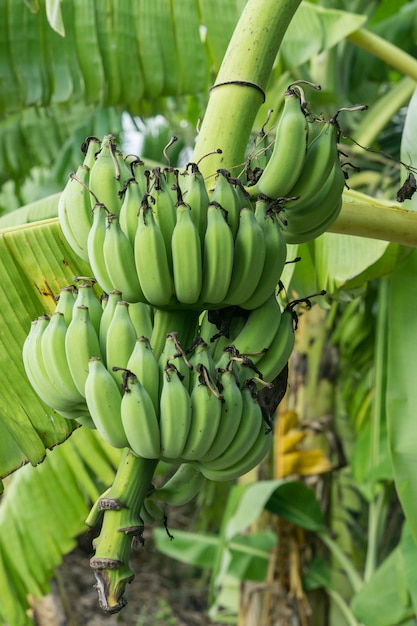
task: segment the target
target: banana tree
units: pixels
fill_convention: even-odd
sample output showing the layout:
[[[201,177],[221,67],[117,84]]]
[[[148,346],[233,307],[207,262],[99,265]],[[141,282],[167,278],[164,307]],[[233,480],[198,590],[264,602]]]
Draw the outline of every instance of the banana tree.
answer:
[[[261,130],[270,109],[279,109],[268,118],[272,125],[277,119],[286,85],[299,78],[323,84],[323,91],[311,94],[312,105],[332,114],[338,109],[365,101],[369,111],[342,119],[342,145],[363,170],[351,174],[340,217],[331,227],[334,233],[290,250],[289,259],[301,256],[303,263],[288,266],[283,278],[288,291],[302,296],[324,288],[336,300],[351,296],[382,275],[392,272],[388,335],[387,412],[391,468],[403,509],[412,533],[415,502],[412,489],[413,443],[408,424],[413,418],[413,383],[401,366],[404,359],[413,359],[412,342],[404,337],[402,312],[413,306],[413,253],[404,262],[406,246],[415,246],[417,240],[413,198],[401,204],[392,199],[413,167],[412,100],[405,126],[399,117],[399,131],[391,121],[411,99],[417,74],[409,23],[416,10],[414,2],[404,2],[398,16],[385,1],[377,9],[359,1],[355,6],[331,8],[312,2],[217,2],[199,0],[167,3],[110,4],[105,8],[94,2],[4,4],[1,107],[2,215],[2,323],[1,474],[3,478],[24,464],[39,465],[60,494],[60,486],[54,475],[59,463],[83,495],[72,527],[68,522],[33,570],[36,539],[30,541],[25,534],[23,511],[27,502],[19,481],[36,481],[40,471],[27,465],[13,475],[2,502],[4,537],[13,520],[19,520],[14,544],[20,553],[5,605],[5,622],[27,624],[24,609],[28,590],[35,595],[44,592],[52,571],[84,526],[85,503],[96,501],[96,488],[86,480],[84,468],[90,454],[84,451],[101,449],[102,442],[88,435],[79,447],[71,444],[83,435],[74,431],[76,424],[51,411],[34,393],[26,377],[21,358],[22,346],[33,318],[53,311],[58,290],[78,276],[91,276],[91,268],[72,252],[61,232],[56,215],[59,196],[69,172],[79,164],[79,146],[87,135],[120,134],[122,112],[145,119],[163,113],[172,132],[193,146],[195,132],[191,130],[202,116],[194,151],[195,161],[221,147],[223,152],[201,160],[201,169],[207,178],[220,167],[233,170],[244,165],[252,130]],[[3,578],[13,562],[9,546],[1,546]],[[62,498],[51,499],[42,510],[49,521],[53,504],[69,510]],[[112,483],[109,467],[118,461],[111,454],[104,483]],[[397,145],[388,144],[386,128],[393,132]],[[400,157],[399,136],[403,126],[403,153]]]

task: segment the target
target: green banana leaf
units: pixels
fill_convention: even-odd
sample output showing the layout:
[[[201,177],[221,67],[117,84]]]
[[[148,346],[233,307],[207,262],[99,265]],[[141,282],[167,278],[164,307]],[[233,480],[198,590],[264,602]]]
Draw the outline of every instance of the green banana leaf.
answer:
[[[78,101],[70,104],[59,104],[51,103],[45,108],[26,107],[14,112],[0,116],[0,185],[11,179],[19,187],[35,167],[51,168],[57,177],[64,180],[71,169],[75,169],[80,159],[80,145],[88,135],[102,135],[110,132],[116,135],[121,131],[120,116],[111,108],[94,107]],[[9,207],[3,207],[4,211],[9,211]],[[61,169],[65,169],[61,176]]]
[[[235,623],[231,615],[237,613],[237,580],[264,580],[267,566],[266,551],[275,545],[276,535],[270,531],[248,534],[244,532],[258,518],[265,509],[306,529],[327,533],[320,507],[313,491],[301,482],[288,480],[264,480],[253,483],[236,485],[230,490],[223,517],[219,536],[203,533],[173,531],[174,541],[170,540],[163,529],[155,529],[153,534],[158,549],[165,554],[183,562],[199,567],[211,569],[211,597],[210,616],[216,621]]]
[[[16,2],[1,0],[0,11],[8,18],[2,20],[0,31],[1,56],[0,73],[5,88],[0,99],[0,113],[4,114],[30,106],[49,106],[50,102],[65,103],[83,98],[87,104],[122,105],[133,113],[143,114],[145,101],[156,101],[162,97],[204,92],[208,89],[219,66],[244,4],[235,0],[178,0],[167,2],[149,2],[142,0],[134,3],[120,2],[101,3],[90,0],[56,3],[54,12],[41,0],[36,13]],[[333,46],[365,22],[366,17],[332,9],[325,9],[307,2],[300,7],[291,29],[291,34],[281,53],[291,67],[299,65],[326,48]],[[190,64],[190,49],[193,57]],[[200,32],[204,26],[204,37]]]
[[[414,316],[417,309],[417,291],[416,287],[417,265],[417,251],[413,252],[392,274],[389,302],[387,385],[387,397],[386,402],[388,443],[396,488],[405,516],[409,521],[410,531],[417,544],[417,529],[414,522],[417,517],[417,492],[415,479],[417,468],[417,436],[416,421],[417,391],[415,381],[415,373],[417,365],[415,346],[417,341],[417,326],[414,322]]]
[[[25,373],[21,356],[23,344],[33,320],[44,312],[51,313],[55,306],[54,298],[59,294],[60,288],[73,282],[76,275],[91,276],[91,269],[72,252],[61,232],[57,218],[0,231],[0,273],[1,277],[0,302],[2,321],[0,328],[1,361],[0,377],[2,392],[0,396],[0,438],[2,449],[0,468],[1,478],[27,461],[35,465],[44,459],[47,449],[66,439],[74,428],[74,422],[62,418],[51,409],[42,403],[31,387]],[[11,439],[14,444],[6,446]]]
[[[216,606],[211,609],[212,617],[225,623],[235,624],[239,601],[239,588],[241,581],[248,580],[261,582],[265,579],[267,572],[270,552],[276,543],[276,535],[271,531],[261,531],[252,534],[238,533],[233,537],[228,545],[230,556],[227,569],[222,581],[222,585],[216,597]],[[211,569],[216,559],[222,539],[217,535],[199,532],[190,532],[177,530],[173,531],[174,540],[170,541],[165,530],[161,528],[154,528],[153,535],[157,549],[167,556],[198,568]]]
[[[84,523],[91,505],[112,482],[120,453],[106,444],[96,432],[85,428],[78,428],[71,438],[52,452],[48,452],[43,463],[36,467],[27,465],[8,479],[7,489],[2,499],[0,510],[0,581],[2,600],[0,604],[0,623],[16,626],[29,626],[34,623],[27,611],[30,607],[30,598],[36,600],[49,592],[49,586],[55,570],[61,563],[62,557],[76,546],[76,537],[88,529]]]
[[[403,531],[400,543],[381,564],[370,579],[354,597],[351,604],[351,608],[354,614],[364,626],[390,626],[407,623],[415,617],[415,611],[411,597],[411,593],[415,596],[415,590],[411,591],[415,586],[415,568],[416,546],[410,543],[406,526]],[[408,578],[412,573],[412,579]]]
[[[302,297],[325,289],[328,294],[334,296],[342,292],[354,295],[364,288],[368,282],[390,274],[399,263],[410,254],[411,250],[398,244],[355,236],[332,233],[325,233],[313,241],[296,246],[291,245],[288,260],[292,259],[297,256],[301,257],[301,262],[287,265],[282,276],[282,280],[289,290]]]
[[[57,159],[70,129],[92,115],[95,107],[112,107],[145,117],[167,111],[189,95],[198,95],[200,99],[192,122],[194,126],[203,114],[209,87],[213,82],[244,4],[235,0],[179,0],[167,2],[100,3],[89,0],[55,3],[53,12],[44,0],[39,3],[39,12],[33,13],[18,2],[0,0],[0,12],[8,17],[0,25],[0,78],[3,87],[0,99],[0,184],[9,178],[20,180],[32,165],[40,164],[50,167]],[[299,7],[282,46],[282,62],[290,68],[306,63],[312,54],[317,54],[341,41],[365,22],[365,16],[318,7],[306,1]],[[276,106],[274,100],[266,106]]]

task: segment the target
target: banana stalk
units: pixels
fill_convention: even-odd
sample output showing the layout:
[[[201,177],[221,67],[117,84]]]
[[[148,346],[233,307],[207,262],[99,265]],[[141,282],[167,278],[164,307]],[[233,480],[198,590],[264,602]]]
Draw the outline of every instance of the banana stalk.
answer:
[[[126,585],[133,579],[134,575],[129,566],[129,558],[133,541],[135,537],[142,543],[143,521],[140,517],[140,513],[145,497],[151,486],[152,479],[158,460],[143,459],[133,454],[127,447],[123,453],[112,487],[99,499],[97,507],[93,507],[92,514],[93,524],[97,515],[97,510],[104,511],[101,531],[99,536],[94,540],[95,555],[90,561],[96,580],[100,606],[107,613],[115,613],[119,611],[125,606],[126,602],[124,595]],[[86,524],[92,522],[87,517]]]
[[[222,153],[212,155],[199,163],[200,170],[205,177],[213,175],[220,167],[231,170],[244,161],[245,150],[256,115],[265,98],[265,88],[283,37],[292,18],[302,0],[248,0],[229,44],[215,83],[211,89],[210,98],[198,136],[193,158],[195,162],[209,153],[220,148]]]
[[[329,227],[329,232],[353,235],[398,243],[412,247],[417,247],[417,212],[404,209],[394,202],[390,203],[372,199],[364,194],[353,196],[354,192],[351,190],[343,193],[343,204],[341,212],[335,222]]]

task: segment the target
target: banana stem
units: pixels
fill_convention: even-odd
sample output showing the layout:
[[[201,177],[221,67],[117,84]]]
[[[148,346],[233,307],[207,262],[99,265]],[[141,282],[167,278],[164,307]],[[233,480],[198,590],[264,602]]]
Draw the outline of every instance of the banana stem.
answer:
[[[133,538],[137,537],[142,542],[143,524],[140,514],[144,499],[150,489],[152,478],[159,460],[152,460],[144,459],[134,455],[129,448],[124,450],[112,487],[98,500],[98,509],[104,511],[102,528],[100,534],[94,542],[95,555],[90,562],[96,578],[100,606],[106,613],[115,613],[122,609],[125,604],[124,593],[126,584],[132,581],[134,575],[129,566],[129,559]]]
[[[201,161],[199,168],[205,177],[212,176],[220,168],[232,170],[243,163],[247,144],[256,115],[265,98],[264,94],[269,76],[283,37],[294,14],[302,0],[248,0],[229,44],[215,83],[211,89],[209,101],[196,143],[193,160],[196,162],[213,151],[220,148],[223,153],[211,155]]]
[[[417,60],[412,56],[376,34],[366,29],[361,28],[348,35],[347,39],[353,43],[364,49],[385,62],[389,66],[395,68],[403,74],[417,81]]]
[[[385,206],[377,200],[373,203],[366,201],[354,201],[344,198],[342,210],[339,216],[329,229],[330,232],[353,235],[387,241],[417,248],[417,212],[404,209],[393,206]]]

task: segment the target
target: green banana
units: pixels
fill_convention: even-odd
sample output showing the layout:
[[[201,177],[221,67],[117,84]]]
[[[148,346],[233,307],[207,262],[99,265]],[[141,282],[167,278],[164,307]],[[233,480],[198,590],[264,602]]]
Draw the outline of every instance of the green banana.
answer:
[[[309,203],[307,207],[297,207],[294,212],[290,204],[285,211],[286,225],[283,229],[283,233],[285,240],[289,243],[301,243],[304,241],[308,241],[321,234],[329,227],[337,217],[340,211],[343,191],[345,184],[345,175],[338,158],[322,188],[321,191],[314,196],[314,203]]]
[[[161,168],[157,167],[152,170],[152,174],[154,178],[154,184],[152,194],[154,199],[153,212],[156,222],[160,229],[164,239],[168,261],[171,267],[171,250],[172,236],[176,221],[176,194],[175,197],[167,182],[165,172],[161,172]]]
[[[131,171],[128,163],[123,153],[119,149],[115,149],[115,156],[119,172],[118,180],[123,183],[122,188],[123,188],[125,184],[127,179],[131,177]],[[122,197],[119,190],[118,195],[121,200],[121,196]]]
[[[193,389],[199,376],[197,366],[202,365],[206,368],[210,380],[215,380],[216,373],[215,372],[215,364],[210,349],[208,345],[201,336],[197,336],[194,341],[192,347],[186,352],[190,352],[189,360],[190,366],[190,371],[189,390]]]
[[[83,164],[89,168],[90,171],[93,166],[96,158],[96,155],[100,149],[101,141],[98,137],[90,136],[85,139],[81,145],[81,151],[84,155]]]
[[[234,251],[234,241],[233,236],[225,217],[224,210],[219,203],[211,201],[208,206],[207,213],[207,226],[204,238],[203,262],[202,277],[202,286],[200,298],[202,302],[212,305],[216,304],[221,305],[225,299],[229,289],[233,269]]]
[[[277,216],[266,197],[258,196],[255,208],[255,217],[262,228],[264,233],[266,255],[262,272],[258,285],[250,298],[241,304],[242,308],[249,309],[254,309],[262,305],[276,288],[286,262],[287,254],[287,248],[285,238]]]
[[[240,178],[239,177],[235,178],[231,178],[230,181],[232,183],[236,197],[236,201],[238,209],[239,214],[242,208],[248,208],[252,207],[251,199],[244,186]]]
[[[77,285],[78,292],[74,302],[73,311],[79,306],[88,306],[90,319],[97,333],[99,332],[100,323],[103,312],[102,306],[94,291],[93,284],[95,280],[87,279],[92,282],[84,282],[84,281],[84,277],[77,277]]]
[[[68,365],[75,384],[80,394],[85,398],[85,384],[88,373],[88,362],[91,357],[101,357],[99,341],[98,336],[90,320],[88,307],[80,306],[73,313],[73,318],[68,326],[65,338],[65,348]]]
[[[230,305],[240,305],[251,297],[258,285],[262,274],[266,255],[264,232],[262,228],[256,220],[254,212],[252,208],[243,208],[240,213],[239,226],[235,240],[233,269],[230,283],[225,302]]]
[[[131,177],[126,180],[124,188],[120,193],[122,197],[122,201],[119,219],[121,228],[133,248],[138,221],[138,216],[140,204],[143,196],[136,178]]]
[[[160,487],[154,490],[150,497],[154,500],[160,500],[172,506],[181,506],[189,502],[198,495],[205,482],[205,478],[192,464],[186,463],[182,463],[171,477]]]
[[[191,423],[187,440],[181,455],[186,461],[197,460],[209,450],[217,434],[219,426],[222,409],[223,398],[215,386],[215,383],[210,379],[208,370],[201,364],[197,364],[196,368],[198,375],[196,382],[191,392]]]
[[[249,152],[245,166],[245,178],[248,183],[253,185],[259,178],[262,172],[265,168],[273,152],[274,142],[270,135],[270,131],[265,131],[265,128],[269,121],[273,110],[269,108],[266,119],[260,130],[255,137],[253,142],[253,146]]]
[[[227,311],[231,311],[232,318],[226,323],[222,317],[217,332],[218,337],[209,345],[217,368],[219,366],[217,362],[222,358],[224,349],[227,349],[245,326],[249,313],[243,309],[233,307],[220,310],[220,314],[224,314]]]
[[[184,200],[191,208],[191,217],[199,233],[201,242],[203,243],[207,225],[207,213],[209,201],[209,197],[203,176],[200,171],[196,163],[189,163],[184,173],[184,182],[181,186],[182,193]]]
[[[160,396],[160,424],[161,446],[161,456],[162,460],[178,460],[180,459],[187,440],[190,428],[192,416],[191,411],[191,398],[188,390],[181,380],[181,376],[177,369],[172,363],[168,363],[165,368]]]
[[[210,198],[211,202],[217,202],[226,211],[227,221],[234,239],[237,233],[239,225],[241,207],[235,191],[231,176],[229,171],[224,169],[217,170],[214,189]]]
[[[159,416],[159,405],[160,375],[158,361],[155,356],[148,339],[143,336],[139,336],[127,363],[126,369],[134,373],[151,398],[157,416]]]
[[[144,386],[139,380],[136,375],[131,372],[127,371],[124,386],[124,393],[121,402],[121,418],[125,434],[130,447],[135,454],[144,458],[155,459],[159,458],[161,442],[158,417],[154,405],[153,400]]]
[[[211,341],[213,337],[218,334],[218,329],[216,325],[209,320],[208,311],[204,310],[200,316],[199,321],[198,335],[206,344],[210,346],[215,340]]]
[[[87,240],[93,219],[89,189],[88,189],[90,170],[86,165],[80,165],[75,173],[70,174],[69,179],[60,197],[58,204],[58,216],[60,225],[66,239],[71,247],[81,259],[88,262]]]
[[[327,231],[329,228],[335,221],[340,213],[343,203],[343,198],[341,194],[333,204],[329,204],[329,211],[326,217],[317,225],[309,230],[301,232],[297,232],[286,230],[284,233],[287,243],[303,243],[311,241],[318,237]]]
[[[55,312],[59,312],[63,313],[67,327],[71,321],[73,312],[73,305],[76,297],[77,291],[73,284],[65,287],[61,288],[60,293],[58,297]]]
[[[49,323],[49,316],[45,315],[41,316],[31,324],[30,330],[23,344],[22,353],[24,368],[29,381],[39,397],[49,406],[57,410],[67,411],[72,409],[74,405],[74,401],[68,401],[63,395],[60,389],[56,387],[47,373],[43,359],[41,346],[42,336],[46,329]]]
[[[251,197],[256,197],[260,194],[265,195],[272,199],[276,199],[287,196],[301,174],[306,153],[308,136],[308,127],[304,107],[300,100],[301,89],[291,86],[285,93],[283,110],[277,128],[273,152],[258,181],[252,186],[245,187]]]
[[[177,333],[174,331],[166,334],[165,344],[158,361],[161,380],[161,385],[165,375],[166,366],[173,365],[179,373],[184,386],[188,389],[190,388],[190,374],[192,367],[186,355],[186,351],[181,344],[178,339]]]
[[[272,434],[266,430],[264,425],[261,425],[258,432],[258,435],[253,445],[246,454],[233,464],[226,468],[220,469],[214,469],[210,467],[210,463],[197,463],[197,467],[206,478],[213,481],[225,481],[234,480],[246,474],[259,464],[267,455],[272,443]]]
[[[90,172],[89,187],[93,198],[91,202],[93,209],[96,203],[103,204],[109,213],[120,214],[121,202],[118,194],[122,187],[121,180],[120,166],[116,157],[116,146],[114,137],[111,135],[106,135],[103,139],[95,160]]]
[[[55,412],[66,419],[70,419],[75,421],[82,426],[92,429],[96,429],[96,427],[87,408],[85,401],[83,401],[83,407],[69,409],[65,411],[57,410],[55,408]]]
[[[139,187],[140,201],[143,197],[146,193],[149,193],[149,175],[150,173],[148,169],[146,169],[145,164],[140,158],[134,156],[133,160],[130,160],[129,164],[132,176],[136,181]],[[136,213],[137,215],[139,207],[138,206]]]
[[[134,250],[136,269],[142,291],[148,302],[155,307],[169,304],[173,294],[173,281],[168,260],[167,251],[163,235],[153,216],[152,210],[149,204],[147,194],[142,201],[139,214],[138,227],[136,232]]]
[[[241,391],[233,368],[231,367],[218,372],[218,387],[223,399],[218,430],[216,435],[211,445],[205,454],[201,456],[199,460],[203,463],[214,459],[220,456],[228,449],[235,437],[239,428],[243,409],[243,403]]]
[[[177,205],[177,217],[175,226],[172,235],[172,254],[173,274],[175,293],[177,300],[182,304],[192,305],[198,301],[200,296],[202,284],[202,262],[201,243],[198,230],[192,220],[190,206],[180,201]]]
[[[65,346],[67,327],[63,313],[55,311],[51,317],[47,326],[42,334],[41,343],[41,350],[44,367],[48,375],[55,387],[61,391],[63,398],[75,404],[83,403],[83,397],[78,390],[75,384],[70,371],[67,360]]]
[[[144,336],[150,339],[153,329],[153,310],[151,306],[142,302],[137,302],[133,303],[130,303],[129,310],[130,317],[135,328],[137,337]]]
[[[262,374],[263,380],[268,383],[272,382],[275,378],[282,370],[288,361],[294,347],[295,342],[294,323],[294,314],[291,308],[287,306],[282,313],[280,324],[273,340],[271,341],[267,352],[258,360],[256,365]]]
[[[117,216],[113,214],[108,214],[106,219],[107,223],[103,245],[103,252],[107,273],[114,289],[120,290],[123,294],[123,298],[130,302],[144,301],[145,297],[142,291],[136,270],[134,252],[129,240],[122,230]]]
[[[218,377],[220,373],[226,370],[230,370],[234,373],[238,381],[239,373],[239,368],[237,360],[238,354],[233,345],[225,346],[216,362],[216,372]]]
[[[87,244],[89,262],[95,278],[102,289],[108,293],[113,289],[113,285],[107,270],[103,252],[103,248],[106,232],[106,216],[108,212],[106,208],[103,204],[96,204],[93,208],[93,221],[92,226],[88,235]]]
[[[253,389],[252,383],[246,382],[242,387],[241,391],[242,399],[242,409],[241,418],[238,429],[234,438],[227,449],[222,452],[219,456],[209,461],[201,461],[198,467],[203,474],[206,475],[205,470],[223,470],[232,466],[246,456],[255,443],[258,436],[259,430],[263,424],[262,412],[256,398],[256,394]]]
[[[121,448],[128,447],[129,444],[123,428],[121,414],[121,407],[122,395],[118,385],[99,357],[90,357],[88,364],[88,373],[85,385],[85,395],[88,408],[91,416],[98,431],[104,440],[112,446],[116,448]]]
[[[146,522],[144,523],[152,524],[158,521],[162,521],[166,519],[166,515],[164,511],[154,500],[151,493],[151,495],[145,498],[143,504],[142,508],[140,512],[140,517]]]
[[[332,119],[324,123],[322,129],[314,138],[308,146],[304,161],[303,168],[298,179],[293,187],[289,191],[288,196],[296,198],[289,203],[289,212],[293,209],[306,207],[312,202],[315,195],[320,192],[328,177],[336,161],[339,160],[337,143],[339,134],[339,128],[336,120]]]
[[[181,190],[179,184],[179,170],[174,167],[170,165],[163,169],[163,176],[165,177],[166,185],[166,189],[171,198],[175,208],[176,204],[181,197]],[[167,148],[170,144],[164,148],[164,153]],[[176,219],[175,210],[174,212],[174,216]]]
[[[153,311],[153,327],[150,342],[153,350],[158,360],[165,346],[167,335],[175,329],[176,335],[181,341],[182,351],[185,355],[188,348],[192,343],[198,332],[199,315],[198,311],[186,308],[167,309],[155,308]]]
[[[123,371],[126,367],[136,343],[137,335],[129,313],[129,303],[121,299],[116,305],[114,313],[107,330],[106,341],[106,366],[118,384],[123,384]]]
[[[102,358],[105,364],[107,363],[106,345],[107,337],[107,333],[109,325],[113,317],[116,307],[117,303],[122,300],[122,295],[120,291],[116,290],[111,290],[108,295],[107,303],[104,309],[100,320],[99,333],[99,339],[100,347]]]
[[[83,254],[83,250],[79,246],[76,238],[71,228],[66,201],[65,192],[65,188],[59,197],[58,206],[58,212],[59,224],[62,232],[67,242],[70,246],[77,254],[79,253]]]
[[[264,352],[269,349],[270,345],[279,329],[281,318],[281,309],[274,292],[261,306],[255,309],[251,310],[242,329],[236,336],[232,337],[230,342],[240,355],[248,355],[255,365],[261,359]]]

